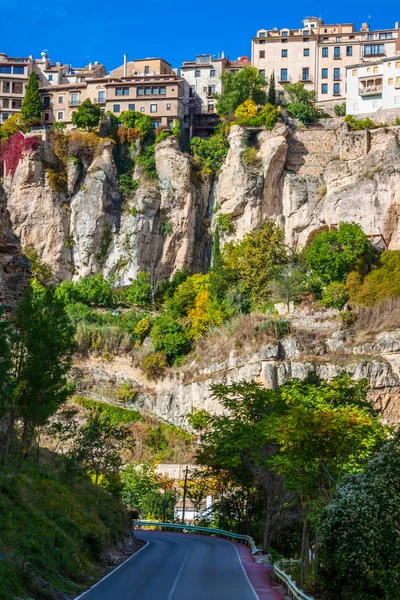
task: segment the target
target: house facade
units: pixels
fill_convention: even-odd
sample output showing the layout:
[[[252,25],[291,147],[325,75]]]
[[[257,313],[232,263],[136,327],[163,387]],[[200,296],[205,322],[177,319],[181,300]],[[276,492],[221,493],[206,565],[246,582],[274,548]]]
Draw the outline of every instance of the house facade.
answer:
[[[347,114],[359,115],[371,115],[380,109],[387,111],[399,111],[400,117],[400,51],[397,55],[390,57],[382,57],[381,59],[368,63],[359,63],[348,66],[346,70],[347,74],[346,78],[347,82],[346,110]]]
[[[21,111],[22,102],[29,77],[33,69],[34,62],[32,57],[26,57],[12,58],[3,53],[0,53],[0,124],[4,123],[8,117]]]
[[[345,79],[347,66],[362,62],[372,62],[377,59],[395,55],[400,50],[399,23],[395,24],[394,28],[383,30],[371,30],[366,22],[362,24],[360,31],[356,31],[354,24],[348,23],[325,24],[321,18],[311,17],[303,20],[302,27],[295,29],[260,29],[252,40],[252,64],[264,74],[267,82],[273,71],[276,79],[278,92],[283,93],[283,85],[288,82],[295,83],[301,80],[308,90],[315,90],[318,102],[342,102],[346,97]]]
[[[199,502],[195,503],[190,499],[187,498],[185,502],[185,510],[183,515],[183,499],[179,499],[175,505],[174,510],[174,520],[181,522],[184,517],[184,523],[188,524],[192,524],[196,521],[202,519],[211,520],[212,514],[212,496],[207,494],[207,497]]]

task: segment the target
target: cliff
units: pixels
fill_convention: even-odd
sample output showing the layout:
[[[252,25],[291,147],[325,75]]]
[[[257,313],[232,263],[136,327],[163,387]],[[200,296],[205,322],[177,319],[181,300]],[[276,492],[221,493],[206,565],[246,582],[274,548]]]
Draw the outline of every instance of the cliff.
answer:
[[[22,247],[33,245],[42,260],[49,264],[58,280],[98,273],[113,277],[117,285],[126,285],[141,271],[149,271],[155,279],[169,278],[174,271],[186,267],[193,272],[206,271],[210,264],[213,229],[218,215],[227,215],[232,226],[222,233],[222,244],[257,228],[268,218],[282,225],[288,243],[299,249],[316,228],[345,221],[356,221],[369,234],[381,231],[390,249],[400,249],[399,207],[400,199],[400,127],[391,127],[353,133],[342,120],[326,119],[306,128],[296,128],[290,120],[280,123],[270,132],[259,129],[246,130],[237,126],[231,127],[227,157],[217,177],[201,177],[194,167],[190,156],[181,150],[175,137],[167,138],[155,147],[156,178],[150,178],[137,163],[133,175],[138,184],[129,201],[121,199],[112,141],[104,139],[88,153],[82,134],[76,151],[64,165],[62,185],[58,185],[54,175],[59,167],[59,152],[45,140],[33,151],[23,155],[13,175],[8,174],[3,182],[12,228],[4,204],[4,194],[0,188],[1,231],[0,264],[3,299],[10,305],[20,293],[27,267],[19,252],[17,237]],[[298,333],[291,339],[259,346],[247,354],[231,348],[227,357],[202,367],[194,363],[187,369],[197,371],[196,379],[181,379],[174,375],[157,386],[147,382],[127,357],[106,366],[100,360],[92,359],[81,366],[90,381],[102,382],[131,380],[141,393],[139,401],[144,408],[177,423],[182,423],[193,406],[216,410],[209,390],[210,382],[254,378],[268,385],[277,385],[292,376],[304,376],[311,368],[327,379],[344,368],[356,378],[367,377],[371,383],[374,400],[384,408],[388,419],[397,420],[400,416],[398,397],[400,386],[398,367],[400,332],[383,334],[365,347],[349,339],[344,344],[340,330],[333,330],[320,346],[309,348],[300,345]]]

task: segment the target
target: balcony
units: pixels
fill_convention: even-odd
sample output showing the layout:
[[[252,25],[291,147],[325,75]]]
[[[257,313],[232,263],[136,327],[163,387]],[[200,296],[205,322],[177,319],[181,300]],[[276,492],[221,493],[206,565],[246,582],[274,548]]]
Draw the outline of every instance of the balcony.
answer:
[[[363,97],[377,95],[381,95],[383,90],[382,79],[381,78],[377,79],[369,79],[365,81],[360,81],[359,95]]]
[[[313,77],[309,74],[301,73],[299,77],[299,81],[305,84],[308,84],[313,83]]]
[[[96,98],[94,98],[93,101],[94,104],[105,105],[106,103],[106,98],[102,99]]]
[[[72,108],[74,107],[78,107],[81,103],[81,101],[79,100],[77,101],[70,101],[68,102],[68,106]]]

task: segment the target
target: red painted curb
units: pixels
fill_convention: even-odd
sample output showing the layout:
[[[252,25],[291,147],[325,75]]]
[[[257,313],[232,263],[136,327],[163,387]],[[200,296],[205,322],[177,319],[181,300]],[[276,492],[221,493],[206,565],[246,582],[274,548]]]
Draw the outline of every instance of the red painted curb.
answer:
[[[283,600],[282,596],[271,585],[269,578],[269,570],[265,565],[261,564],[255,563],[248,547],[242,544],[234,543],[239,553],[243,565],[247,575],[257,594],[260,600]]]

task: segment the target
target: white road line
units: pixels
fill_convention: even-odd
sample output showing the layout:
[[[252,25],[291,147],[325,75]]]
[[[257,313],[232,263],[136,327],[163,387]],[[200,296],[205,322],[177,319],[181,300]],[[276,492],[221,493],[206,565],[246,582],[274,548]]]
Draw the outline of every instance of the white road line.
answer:
[[[190,551],[190,548],[189,548],[185,556],[179,571],[176,577],[167,600],[171,600],[172,598],[178,582],[185,563],[188,555]]]
[[[243,564],[239,553],[237,548],[235,544],[227,540],[218,539],[218,541],[229,544],[229,545],[233,546],[237,554],[239,563],[250,588],[253,593],[256,600],[259,600],[259,597],[254,588],[247,574]]]
[[[96,587],[112,575],[125,564],[129,561],[133,559],[143,550],[149,545],[149,541],[148,540],[142,548],[141,548],[117,567],[90,588],[87,590],[82,594],[76,598],[75,599],[75,600],[79,600],[85,597],[85,595]]]

